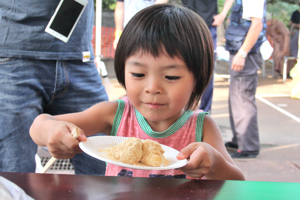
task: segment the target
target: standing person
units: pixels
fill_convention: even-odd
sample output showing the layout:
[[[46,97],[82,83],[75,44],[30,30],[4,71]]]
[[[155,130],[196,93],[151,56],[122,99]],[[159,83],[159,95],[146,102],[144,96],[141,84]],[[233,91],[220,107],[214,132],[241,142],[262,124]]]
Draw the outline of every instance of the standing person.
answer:
[[[297,30],[299,30],[300,26],[300,1],[298,2],[299,8],[299,9],[296,10],[292,13],[290,21],[290,28],[291,32],[294,28]]]
[[[286,26],[283,22],[277,19],[272,19],[267,22],[267,27],[266,34],[267,38],[269,38],[273,46],[274,50],[272,55],[274,63],[274,66],[277,78],[282,78],[284,61],[284,56],[289,56],[290,52],[290,47],[289,49],[290,41],[290,35],[289,31]],[[289,72],[289,70],[287,70],[287,75]]]
[[[82,111],[99,102],[109,100],[94,63],[91,43],[94,14],[93,0],[89,1],[69,41],[64,43],[44,31],[60,0],[26,0],[14,1],[0,0],[0,25],[1,29],[0,40],[0,128],[0,171],[17,172],[35,172],[35,155],[37,151],[37,146],[32,140],[29,134],[29,128],[35,118],[41,113],[60,114]],[[72,160],[76,174],[105,174],[105,163],[97,160],[85,154],[78,154]],[[83,52],[90,54],[90,59],[84,58],[88,61],[83,63]]]
[[[267,0],[236,0],[236,2],[232,8],[231,11],[230,23],[225,35],[226,39],[226,48],[230,53],[229,65],[231,66],[230,73],[229,100],[229,106],[230,122],[233,135],[232,141],[225,144],[226,148],[237,148],[238,150],[231,154],[232,158],[255,158],[259,153],[260,146],[259,141],[259,136],[257,120],[257,109],[255,99],[258,78],[257,75],[257,71],[260,67],[262,63],[262,58],[259,49],[262,42],[266,40],[265,36],[266,26],[266,10]]]
[[[226,17],[229,10],[233,2],[233,0],[225,0],[225,2],[222,10],[218,15],[218,1],[216,0],[209,1],[203,0],[182,0],[182,4],[198,13],[204,20],[206,23],[210,31],[213,41],[214,46],[214,50],[216,53],[217,41],[217,26],[221,25]],[[210,82],[202,96],[199,109],[209,112],[211,111],[212,100],[213,96],[214,80],[214,76],[212,75]],[[216,59],[216,55],[215,53],[214,60]]]
[[[113,45],[114,49],[116,49],[119,39],[122,33],[123,29],[131,18],[138,12],[143,9],[156,3],[165,3],[169,1],[167,0],[116,0],[116,6],[114,15],[115,21],[115,39]]]
[[[147,7],[132,18],[125,28],[116,50],[115,69],[118,81],[126,90],[127,96],[120,100],[108,102],[102,102],[82,112],[70,114],[52,116],[43,114],[37,117],[31,127],[30,133],[35,142],[40,145],[47,145],[53,156],[67,158],[71,157],[80,150],[78,146],[79,141],[86,141],[86,137],[105,130],[108,135],[115,136],[133,137],[153,140],[176,149],[181,152],[176,156],[179,160],[190,158],[186,166],[179,169],[165,170],[138,170],[121,167],[111,164],[107,165],[106,176],[161,177],[204,178],[211,179],[227,179],[244,180],[244,176],[225,149],[220,131],[213,119],[204,112],[199,110],[193,111],[196,107],[213,71],[213,46],[210,34],[204,21],[197,14],[186,8],[170,4],[161,4]],[[70,131],[76,126],[80,128],[80,135],[77,140],[72,137]]]
[[[291,55],[297,58],[298,54],[298,48],[299,50],[298,43],[299,37],[300,19],[300,0],[299,3],[299,9],[294,11],[291,16],[290,23],[290,28],[291,40],[290,47]]]

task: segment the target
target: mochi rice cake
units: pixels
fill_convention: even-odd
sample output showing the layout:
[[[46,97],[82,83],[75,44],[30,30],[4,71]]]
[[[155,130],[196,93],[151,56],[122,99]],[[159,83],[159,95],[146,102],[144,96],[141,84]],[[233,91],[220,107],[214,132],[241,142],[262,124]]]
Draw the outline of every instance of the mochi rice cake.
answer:
[[[108,149],[99,150],[101,152],[105,152],[107,157],[110,159],[133,165],[148,166],[156,167],[167,166],[169,165],[169,161],[164,157],[163,153],[165,152],[159,143],[155,141],[147,139],[143,141],[141,139],[130,137],[119,144]]]

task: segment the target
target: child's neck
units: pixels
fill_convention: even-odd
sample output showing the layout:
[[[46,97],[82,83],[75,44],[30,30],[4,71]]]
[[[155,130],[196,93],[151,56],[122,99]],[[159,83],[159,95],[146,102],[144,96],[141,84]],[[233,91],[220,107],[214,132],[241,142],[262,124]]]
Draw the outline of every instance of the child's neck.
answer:
[[[185,110],[183,110],[181,111],[179,116],[175,118],[172,118],[172,120],[159,121],[153,122],[147,120],[148,123],[152,130],[156,132],[163,132],[165,131],[179,119],[185,112]]]

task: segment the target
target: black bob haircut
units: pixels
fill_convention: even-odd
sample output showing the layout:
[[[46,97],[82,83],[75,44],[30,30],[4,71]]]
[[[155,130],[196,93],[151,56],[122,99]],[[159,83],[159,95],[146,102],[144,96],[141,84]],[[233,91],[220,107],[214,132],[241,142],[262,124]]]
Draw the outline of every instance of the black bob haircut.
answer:
[[[202,94],[209,82],[213,71],[214,57],[214,50],[211,35],[207,26],[200,16],[196,13],[187,8],[178,5],[168,4],[156,4],[140,11],[131,19],[124,29],[117,46],[115,54],[115,61],[114,65],[117,78],[120,84],[125,88],[125,63],[128,58],[136,53],[149,53],[155,57],[158,57],[161,52],[162,54],[164,49],[171,58],[177,57],[183,60],[188,68],[188,70],[192,72],[196,81],[194,91],[191,95],[185,109],[195,109],[198,105]]]

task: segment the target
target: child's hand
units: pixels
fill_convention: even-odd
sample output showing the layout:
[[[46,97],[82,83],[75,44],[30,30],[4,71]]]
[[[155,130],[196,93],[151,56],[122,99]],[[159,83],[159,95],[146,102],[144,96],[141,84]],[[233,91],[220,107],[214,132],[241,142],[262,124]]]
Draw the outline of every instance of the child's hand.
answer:
[[[46,139],[46,145],[49,151],[53,157],[61,159],[68,159],[74,157],[75,154],[80,153],[82,152],[79,147],[79,142],[82,141],[86,141],[87,139],[84,133],[81,129],[78,128],[79,136],[76,140],[71,133],[72,131],[76,126],[73,124],[66,122],[59,121],[55,121],[55,123],[52,122],[51,125],[52,129],[50,129],[47,135],[49,136]]]
[[[191,177],[198,178],[200,178],[204,176],[210,172],[214,165],[216,160],[216,150],[210,145],[206,143],[200,142],[196,142],[198,143],[193,143],[182,149],[178,155],[177,154],[177,159],[181,160],[184,159],[188,159],[188,163],[184,167],[180,168],[185,174]]]

